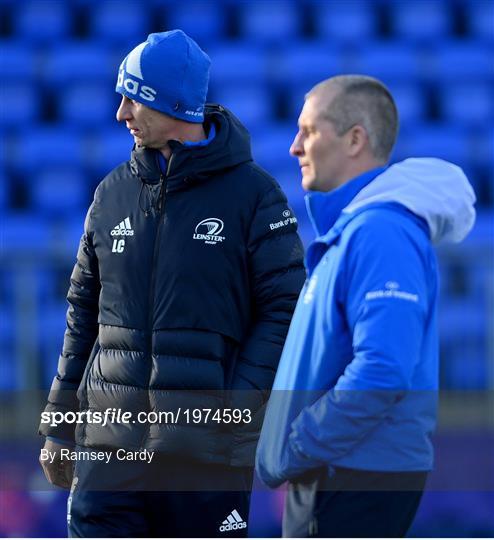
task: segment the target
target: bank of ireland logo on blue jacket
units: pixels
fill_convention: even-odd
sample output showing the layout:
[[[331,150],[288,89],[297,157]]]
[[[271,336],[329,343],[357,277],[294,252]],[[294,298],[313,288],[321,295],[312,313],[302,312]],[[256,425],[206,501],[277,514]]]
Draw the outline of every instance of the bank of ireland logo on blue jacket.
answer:
[[[219,242],[223,242],[225,237],[220,235],[224,227],[224,224],[222,220],[218,218],[206,218],[201,221],[196,225],[194,234],[193,235],[193,239],[202,241],[207,244],[215,245]]]

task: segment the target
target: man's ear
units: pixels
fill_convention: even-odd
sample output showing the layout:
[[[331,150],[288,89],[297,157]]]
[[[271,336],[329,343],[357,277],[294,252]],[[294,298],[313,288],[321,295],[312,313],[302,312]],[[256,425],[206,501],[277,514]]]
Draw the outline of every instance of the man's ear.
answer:
[[[368,144],[368,136],[366,130],[362,126],[357,124],[351,128],[346,134],[348,157],[357,157]]]

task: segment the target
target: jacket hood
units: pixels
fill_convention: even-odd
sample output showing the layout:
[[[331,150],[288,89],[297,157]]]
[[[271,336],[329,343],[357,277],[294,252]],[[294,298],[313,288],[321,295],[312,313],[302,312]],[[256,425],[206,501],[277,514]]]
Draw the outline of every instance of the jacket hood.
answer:
[[[343,212],[351,213],[369,204],[381,202],[395,202],[401,204],[426,221],[429,227],[431,240],[435,244],[443,242],[461,242],[472,228],[475,220],[475,212],[474,205],[476,198],[473,190],[461,168],[449,162],[435,158],[410,158],[391,166],[360,191]]]
[[[205,123],[206,130],[213,122],[216,129],[216,135],[208,145],[188,147],[175,140],[168,141],[173,155],[170,165],[169,180],[179,176],[181,183],[185,177],[188,183],[200,181],[218,172],[252,160],[250,136],[247,130],[233,113],[220,105],[208,104],[205,112],[206,116]],[[158,157],[159,151],[135,145],[132,151],[130,166],[133,173],[144,181],[154,183],[159,181],[161,174]]]

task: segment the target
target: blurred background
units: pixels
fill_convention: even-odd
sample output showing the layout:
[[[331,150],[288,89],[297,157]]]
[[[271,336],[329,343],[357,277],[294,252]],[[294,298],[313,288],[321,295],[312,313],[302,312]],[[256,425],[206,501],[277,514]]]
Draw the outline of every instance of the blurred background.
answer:
[[[301,234],[306,245],[314,237],[306,216],[297,162],[287,155],[305,93],[318,81],[340,73],[361,73],[378,77],[388,85],[396,99],[402,122],[393,162],[411,156],[434,156],[451,160],[462,167],[476,190],[478,218],[475,228],[463,244],[439,249],[442,284],[440,310],[442,399],[440,427],[436,437],[437,465],[411,533],[415,536],[494,536],[494,231],[494,0],[267,0],[263,1],[207,0],[0,0],[0,247],[0,536],[65,536],[65,493],[48,490],[35,459],[41,442],[33,437],[36,427],[30,418],[31,408],[39,420],[37,390],[47,390],[55,373],[65,326],[66,292],[86,211],[96,186],[111,168],[128,159],[133,142],[125,126],[118,125],[114,117],[120,98],[114,91],[118,67],[125,55],[151,32],[181,28],[199,42],[212,58],[209,100],[229,106],[251,131],[254,157],[281,183],[299,220]],[[283,493],[255,490],[251,516],[251,536],[279,536]],[[15,480],[21,473],[28,476],[30,489],[17,489]]]

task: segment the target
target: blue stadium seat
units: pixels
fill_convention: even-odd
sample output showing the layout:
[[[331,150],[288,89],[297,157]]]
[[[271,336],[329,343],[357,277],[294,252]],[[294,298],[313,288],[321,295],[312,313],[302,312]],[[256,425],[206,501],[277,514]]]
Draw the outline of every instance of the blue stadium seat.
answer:
[[[32,254],[40,253],[41,254],[45,253],[49,247],[51,239],[50,231],[46,221],[39,216],[34,215],[31,213],[6,213],[2,218],[2,251],[9,256],[13,256],[25,252]]]
[[[1,275],[2,283],[2,289],[0,290],[2,294],[2,301],[5,301],[6,305],[14,305],[16,297],[19,293],[19,288],[23,288],[24,279],[29,279],[29,293],[37,303],[44,305],[55,298],[57,292],[56,288],[55,275],[52,268],[48,266],[28,267],[23,267],[30,273],[27,277],[21,273],[16,265],[14,256],[14,264],[10,267]],[[66,292],[64,290],[64,298]]]
[[[206,41],[216,41],[220,39],[225,35],[227,27],[227,13],[225,7],[219,2],[213,2],[205,0],[189,0],[188,2],[166,5],[161,9],[162,17],[162,27],[171,29],[176,28],[182,29],[186,33],[194,39],[203,47]]]
[[[5,128],[0,124],[0,171],[4,171],[8,158],[7,154],[9,147],[9,140],[5,132]]]
[[[422,42],[432,40],[441,40],[452,34],[453,26],[453,14],[451,4],[442,0],[423,0],[418,2],[403,2],[401,1],[389,3],[389,11],[392,31],[395,39],[404,39],[418,41]]]
[[[444,298],[441,303],[441,309],[439,315],[439,327],[441,337],[446,341],[458,341],[467,336],[481,338],[484,336],[485,320],[486,313],[483,312],[476,299],[463,297],[459,298]]]
[[[7,178],[2,169],[0,167],[0,212],[3,212],[6,207],[8,206],[9,198]]]
[[[331,46],[326,42],[300,42],[296,45],[284,48],[282,54],[273,64],[273,78],[285,97],[289,116],[296,119],[299,115],[304,102],[304,96],[317,83],[332,76],[346,72],[345,57],[341,48]]]
[[[149,12],[143,7],[142,3],[131,0],[129,1],[122,0],[118,2],[100,2],[91,10],[90,31],[92,36],[110,42],[114,42],[125,43],[129,48],[134,47],[145,40],[149,32]]]
[[[280,56],[273,64],[273,68],[277,82],[283,86],[287,85],[306,86],[305,93],[315,84],[326,78],[346,71],[346,59],[341,48],[332,46],[327,42],[323,41],[307,42],[303,41],[284,47]]]
[[[488,124],[493,125],[494,121],[494,95],[492,86],[486,83],[477,83],[459,82],[458,84],[446,85],[441,89],[441,97],[440,104],[443,120],[454,123],[458,123],[466,125],[482,126]]]
[[[424,76],[424,68],[423,59],[417,48],[411,45],[405,44],[400,41],[381,42],[367,43],[358,49],[350,64],[350,71],[354,73],[359,73],[369,75],[377,78],[381,80],[386,84],[391,85],[395,82],[416,82],[421,80]]]
[[[321,2],[316,0],[312,4],[312,14],[313,22],[317,35],[322,39],[337,40],[343,42],[353,42],[360,43],[364,40],[369,40],[375,38],[377,31],[377,12],[372,4],[367,1],[355,1],[349,2],[340,0],[331,2]]]
[[[492,81],[494,78],[494,65],[492,48],[484,43],[476,41],[458,41],[460,40],[442,44],[443,45],[437,47],[432,56],[432,68],[437,78],[441,82],[453,82],[454,84],[465,81],[472,82],[476,81],[481,82]]]
[[[425,121],[427,113],[427,100],[422,86],[417,84],[409,83],[392,83],[389,87],[390,91],[393,96],[399,112],[400,124],[409,126]]]
[[[2,307],[0,310],[0,392],[16,390],[18,388],[17,365],[14,353],[14,341],[15,321],[12,309]]]
[[[455,127],[448,123],[427,123],[429,124],[415,125],[409,129],[405,126],[401,135],[403,148],[406,153],[407,157],[435,157],[444,159],[452,162],[462,167],[469,165],[471,157],[471,142],[468,131],[458,126]]]
[[[477,38],[491,44],[494,40],[494,3],[490,0],[475,0],[470,2],[466,3],[466,17],[469,33],[472,38]]]
[[[445,390],[453,389],[456,391],[463,390],[467,391],[480,390],[488,390],[489,376],[486,358],[487,354],[483,345],[479,340],[465,339],[467,340],[458,341],[441,345],[440,380],[441,388]],[[441,531],[444,531],[444,527],[441,527]]]
[[[75,259],[80,239],[83,233],[85,219],[91,197],[87,197],[83,204],[79,208],[75,209],[72,215],[64,215],[62,220],[51,223],[51,230],[53,237],[52,244],[56,247],[57,252],[67,254],[70,262],[68,266],[71,266]],[[65,276],[63,276],[62,289],[63,298],[65,298],[66,289],[69,285],[68,278],[70,274],[70,269],[67,273],[67,283],[65,283]]]
[[[33,48],[27,45],[23,42],[5,39],[0,41],[0,72],[6,81],[13,82],[32,81],[38,70],[38,60]]]
[[[266,124],[252,133],[252,142],[253,156],[256,161],[270,173],[280,168],[291,167],[293,158],[289,154],[289,148],[297,132],[297,126],[290,122],[289,124],[275,123],[270,125]]]
[[[72,21],[69,7],[66,3],[55,0],[34,0],[27,3],[22,3],[22,7],[14,10],[13,24],[15,34],[23,40],[35,42],[59,42],[70,33],[72,26]]]
[[[59,117],[64,123],[82,126],[87,126],[93,129],[107,125],[115,120],[115,114],[121,97],[115,93],[113,86],[105,83],[88,83],[82,82],[79,84],[74,84],[65,89],[58,95],[57,104],[59,113]]]
[[[284,42],[298,37],[301,32],[301,19],[297,3],[292,0],[271,0],[267,2],[257,0],[249,2],[240,2],[238,6],[240,17],[239,26],[242,37],[256,42],[260,41],[267,42]]]
[[[105,44],[92,41],[68,41],[61,47],[53,48],[47,56],[42,75],[43,81],[47,86],[52,86],[61,93],[65,91],[65,84],[77,82],[104,82],[111,86],[116,84],[118,68],[120,59],[116,59]]]
[[[473,140],[472,163],[487,169],[490,174],[492,185],[492,192],[494,196],[494,154],[493,150],[494,146],[494,129],[491,123],[490,127],[487,125],[484,129],[476,131]]]
[[[11,151],[8,156],[10,165],[18,172],[29,174],[35,171],[43,164],[50,164],[50,166],[65,166],[78,167],[82,166],[85,157],[83,141],[79,133],[73,129],[67,128],[62,129],[61,126],[52,126],[40,125],[27,128],[19,133],[12,142]]]
[[[239,85],[218,85],[212,96],[212,101],[222,104],[233,112],[250,131],[258,126],[266,123],[272,121],[274,104],[272,99],[272,95],[264,85],[250,84],[243,84]]]
[[[2,89],[1,94],[3,103],[1,108],[0,121],[0,126],[5,127],[12,127],[31,123],[38,120],[40,115],[40,94],[32,84],[24,82],[10,83],[2,83]]]
[[[252,44],[247,42],[237,42],[233,43],[222,43],[208,49],[208,53],[212,61],[210,77],[211,85],[217,85],[241,83],[251,83],[264,84],[269,72],[269,59],[264,48]]]
[[[305,202],[304,200],[305,192],[301,186],[302,175],[301,174],[297,159],[291,158],[291,161],[288,165],[284,159],[285,166],[275,168],[270,172],[280,185],[287,197],[289,203],[299,221],[303,221],[307,219],[307,214],[305,208]]]
[[[33,181],[30,185],[31,189],[31,201],[33,209],[48,216],[72,215],[86,206],[89,200],[89,195],[87,187],[87,183],[80,169],[68,167],[47,167],[36,171]]]
[[[113,127],[104,128],[93,133],[88,141],[90,150],[88,153],[88,158],[87,163],[93,173],[102,178],[112,169],[121,163],[130,159],[131,152],[134,142],[132,137],[124,125],[116,125]]]
[[[474,227],[466,239],[465,242],[471,245],[482,246],[490,245],[492,250],[494,243],[494,212],[492,208],[488,209],[478,210]]]

